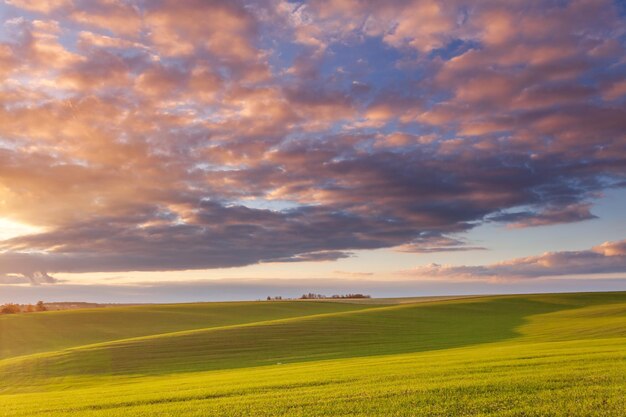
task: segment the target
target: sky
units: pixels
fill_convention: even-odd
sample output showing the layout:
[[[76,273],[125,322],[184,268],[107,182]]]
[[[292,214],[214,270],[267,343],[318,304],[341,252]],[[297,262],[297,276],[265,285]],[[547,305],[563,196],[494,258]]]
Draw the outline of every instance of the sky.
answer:
[[[361,292],[379,296],[626,290],[626,2],[611,0],[464,1],[402,0],[222,1],[200,0],[4,0],[0,7],[0,302],[64,301],[151,302],[256,299],[270,295],[297,296],[304,292]]]

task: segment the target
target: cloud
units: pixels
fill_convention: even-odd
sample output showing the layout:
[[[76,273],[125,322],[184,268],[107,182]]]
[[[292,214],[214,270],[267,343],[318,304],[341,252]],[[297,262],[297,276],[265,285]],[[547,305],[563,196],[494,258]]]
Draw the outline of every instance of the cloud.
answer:
[[[463,240],[448,237],[438,233],[428,232],[423,232],[414,240],[408,243],[395,248],[396,250],[401,252],[420,253],[453,252],[465,251],[486,250],[486,248],[477,246],[469,246]]]
[[[37,286],[43,284],[54,284],[58,283],[62,281],[55,278],[44,272],[37,271],[35,272],[31,272],[20,275],[10,274],[4,275],[0,275],[0,284],[21,284],[28,283],[31,285]]]
[[[0,31],[0,212],[11,220],[38,227],[39,232],[0,242],[0,273],[4,275],[68,272],[181,270],[240,266],[266,262],[338,260],[360,249],[394,248],[417,253],[482,249],[464,241],[462,234],[483,223],[496,221],[515,228],[593,220],[593,202],[607,189],[626,185],[626,104],[623,93],[625,18],[609,0],[522,3],[479,1],[470,8],[458,1],[436,2],[429,0],[287,2],[279,0],[262,1],[44,2],[16,0],[5,6],[7,17]]]
[[[256,20],[241,2],[201,1],[197,0],[183,1],[164,0],[155,2],[149,5],[146,11],[145,20],[150,29],[150,36],[153,43],[160,52],[168,56],[176,56],[207,52],[218,55],[222,59],[238,61],[255,58],[257,52],[251,41],[256,31]],[[207,24],[204,20],[196,18],[200,16],[210,16],[212,24]]]
[[[515,212],[496,214],[489,219],[492,221],[508,223],[510,227],[516,228],[538,226],[562,223],[567,223],[598,218],[590,212],[590,204],[586,203],[575,203],[571,205],[562,207],[546,207],[537,212],[529,211]]]
[[[369,277],[374,275],[374,273],[370,272],[361,272],[345,271],[337,270],[332,273],[341,276],[356,278]]]
[[[490,279],[534,279],[544,277],[569,276],[597,274],[626,273],[626,240],[611,242],[606,242],[589,250],[577,251],[548,252],[538,256],[519,258],[488,265],[474,266],[452,266],[433,264],[402,272],[403,275],[426,277],[479,280]]]
[[[8,0],[7,3],[14,6],[28,10],[37,12],[48,13],[59,8],[70,5],[72,3],[71,0]]]

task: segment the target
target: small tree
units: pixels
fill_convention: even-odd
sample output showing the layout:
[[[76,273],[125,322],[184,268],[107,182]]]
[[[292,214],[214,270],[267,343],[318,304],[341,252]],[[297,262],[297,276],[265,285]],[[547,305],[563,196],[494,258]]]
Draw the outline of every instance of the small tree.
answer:
[[[26,307],[26,308],[25,312],[30,313],[34,312],[35,311],[35,307],[31,304],[28,304]]]
[[[47,309],[43,301],[38,301],[36,305],[36,311],[40,312],[45,311],[47,311]]]
[[[20,313],[21,311],[20,306],[16,304],[10,303],[5,305],[0,309],[0,313],[5,314],[13,314]]]

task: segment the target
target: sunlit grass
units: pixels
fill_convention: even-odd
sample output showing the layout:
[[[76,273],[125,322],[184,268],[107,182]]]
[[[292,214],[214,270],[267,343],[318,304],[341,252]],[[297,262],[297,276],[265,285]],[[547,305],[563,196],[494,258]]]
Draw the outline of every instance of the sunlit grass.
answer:
[[[259,323],[242,320],[238,323],[224,322],[221,326],[115,341],[0,361],[1,388],[0,413],[9,416],[214,416],[366,416],[463,415],[546,416],[626,416],[626,293],[486,297],[415,304],[384,305],[361,311],[320,312],[306,317],[267,317]],[[313,303],[293,303],[310,314]]]

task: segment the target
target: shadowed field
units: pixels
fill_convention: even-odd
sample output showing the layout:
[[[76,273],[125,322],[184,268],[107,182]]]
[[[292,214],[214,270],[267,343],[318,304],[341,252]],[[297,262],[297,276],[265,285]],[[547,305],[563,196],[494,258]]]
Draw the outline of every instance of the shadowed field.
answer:
[[[385,300],[382,304],[314,301],[298,302],[216,303],[96,309],[0,317],[0,414],[8,416],[121,416],[125,415],[226,416],[269,415],[335,416],[494,415],[596,415],[626,415],[626,293],[595,293],[473,297],[454,299]]]

